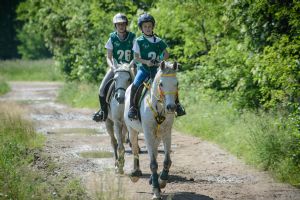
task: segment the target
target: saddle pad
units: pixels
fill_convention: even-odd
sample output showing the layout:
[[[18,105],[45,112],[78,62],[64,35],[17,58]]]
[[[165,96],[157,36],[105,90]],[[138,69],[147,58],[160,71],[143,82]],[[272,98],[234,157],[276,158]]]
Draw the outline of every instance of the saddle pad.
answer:
[[[138,112],[138,117],[141,122],[141,117],[139,108],[140,108],[142,100],[146,94],[148,90],[149,89],[145,87],[144,83],[146,83],[147,85],[151,85],[152,83],[152,79],[148,78],[150,79],[145,80],[143,84],[140,85],[134,97],[134,101],[137,106]]]
[[[109,85],[106,95],[106,101],[108,105],[109,105],[114,94],[115,84],[115,82],[113,82]]]

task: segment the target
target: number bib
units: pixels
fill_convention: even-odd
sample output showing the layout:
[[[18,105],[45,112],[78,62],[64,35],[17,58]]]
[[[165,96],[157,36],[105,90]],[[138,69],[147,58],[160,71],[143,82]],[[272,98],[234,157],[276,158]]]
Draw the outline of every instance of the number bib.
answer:
[[[141,37],[137,38],[137,42],[139,46],[140,50],[140,54],[141,58],[146,60],[150,60],[154,59],[159,60],[159,58],[162,54],[164,50],[165,50],[167,46],[165,42],[161,40],[155,43],[152,43],[147,39],[143,36],[139,36]],[[149,70],[149,68],[148,66],[143,64],[142,67],[143,67],[148,70]]]
[[[120,62],[126,63],[130,63],[133,58],[133,51],[132,49],[133,45],[133,41],[135,37],[135,34],[131,32],[128,32],[127,38],[124,40],[120,40],[118,36],[117,37],[117,32],[113,32],[110,36],[113,47],[113,58],[117,60],[118,63],[122,63]]]

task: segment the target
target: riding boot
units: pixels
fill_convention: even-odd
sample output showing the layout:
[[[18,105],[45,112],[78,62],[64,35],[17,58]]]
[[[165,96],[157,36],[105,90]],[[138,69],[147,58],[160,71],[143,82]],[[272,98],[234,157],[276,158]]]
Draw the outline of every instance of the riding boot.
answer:
[[[106,120],[108,113],[107,105],[106,101],[106,97],[103,97],[99,95],[99,100],[101,109],[94,114],[93,119],[93,120],[97,122],[104,121]]]
[[[186,115],[186,112],[183,106],[180,104],[178,96],[175,101],[176,107],[176,115],[177,117],[180,116]]]
[[[139,87],[137,87],[134,85],[133,84],[131,88],[130,99],[130,108],[128,112],[128,118],[135,120],[138,118],[138,112],[137,107],[136,103],[137,104],[134,100],[134,97],[136,92],[138,88]]]

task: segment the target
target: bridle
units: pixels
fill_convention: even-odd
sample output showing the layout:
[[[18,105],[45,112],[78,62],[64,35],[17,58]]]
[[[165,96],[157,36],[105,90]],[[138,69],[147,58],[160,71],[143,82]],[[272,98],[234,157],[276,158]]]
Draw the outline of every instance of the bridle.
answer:
[[[155,108],[152,106],[150,98],[147,98],[146,100],[148,105],[150,109],[153,114],[153,116],[157,123],[157,127],[155,132],[155,136],[158,137],[160,126],[165,120],[166,118],[165,113],[165,109],[159,112],[156,104]],[[178,94],[178,86],[175,91],[164,91],[158,83],[159,79],[157,81],[157,88],[159,95],[159,97],[155,96],[155,97],[161,104],[165,104],[165,95],[170,94],[175,96],[175,99]],[[174,73],[170,74],[162,74],[159,76],[164,77],[168,77],[173,78],[171,77],[176,77],[176,74]],[[144,82],[145,87],[147,87],[149,91],[150,89],[150,84],[145,84]]]
[[[162,101],[163,101],[165,96],[166,95],[170,94],[171,96],[172,94],[176,96],[178,95],[178,86],[177,89],[174,91],[163,91],[163,90],[159,84],[158,83],[158,87],[159,99],[157,100]],[[162,74],[161,77],[176,77],[176,74],[174,73],[172,74]]]
[[[132,83],[132,75],[130,71],[124,70],[116,70],[115,73],[122,72],[127,72],[128,73],[130,77],[129,82]],[[116,93],[120,90],[126,91],[126,88],[122,87],[119,87],[114,89],[114,93]],[[114,81],[115,82],[116,82],[115,78]]]

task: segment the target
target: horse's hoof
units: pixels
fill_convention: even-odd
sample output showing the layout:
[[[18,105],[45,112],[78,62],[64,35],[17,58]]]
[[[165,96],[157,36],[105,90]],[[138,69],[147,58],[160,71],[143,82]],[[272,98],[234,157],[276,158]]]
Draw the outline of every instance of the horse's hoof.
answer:
[[[168,180],[168,171],[164,170],[160,173],[159,180],[158,178],[160,188],[165,188]]]
[[[161,196],[160,192],[161,194],[161,192],[159,188],[153,188],[152,191],[153,191],[153,195],[152,199],[155,200],[161,200],[162,199]]]
[[[124,170],[122,169],[118,169],[118,174],[124,175],[122,174],[124,174]]]
[[[167,183],[167,180],[163,180],[159,178],[159,184],[160,188],[165,188]]]
[[[131,171],[130,178],[132,182],[137,182],[139,179],[140,176],[141,178],[142,174],[141,170],[136,170],[132,172]]]
[[[135,183],[136,182],[139,180],[139,177],[134,176],[130,176],[130,180]]]

